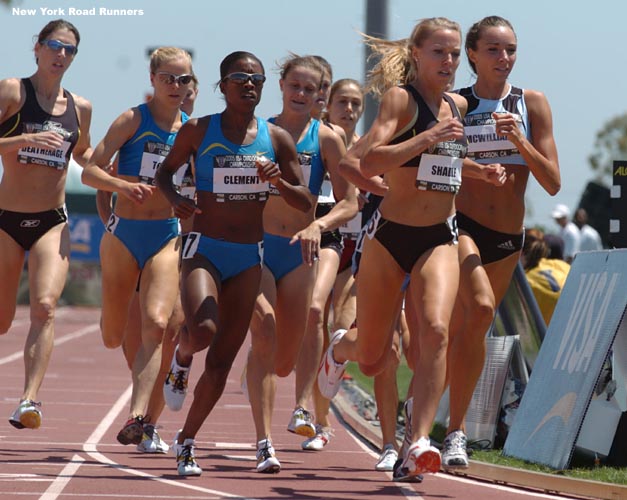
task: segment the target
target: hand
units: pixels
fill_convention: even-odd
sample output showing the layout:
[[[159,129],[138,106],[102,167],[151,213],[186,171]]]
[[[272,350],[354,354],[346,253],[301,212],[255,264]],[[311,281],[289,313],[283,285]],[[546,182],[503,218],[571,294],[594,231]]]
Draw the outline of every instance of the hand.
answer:
[[[496,131],[497,135],[505,137],[513,143],[520,142],[521,136],[521,132],[519,127],[520,117],[514,114],[501,112],[499,113],[493,112],[492,116],[495,120]]]
[[[61,148],[64,141],[63,137],[59,134],[55,132],[51,131],[46,131],[38,133],[24,134],[24,138],[28,146],[34,146],[42,148],[47,149],[55,150]]]
[[[174,215],[180,219],[187,219],[193,215],[203,213],[196,205],[193,200],[177,194],[176,197],[172,203],[172,208],[174,208]]]
[[[144,203],[146,199],[151,196],[155,188],[154,186],[150,186],[142,183],[127,183],[127,187],[122,192],[122,194],[135,203],[140,205]]]
[[[321,234],[320,227],[315,221],[308,226],[294,235],[290,241],[290,246],[300,240],[302,253],[303,261],[311,267],[319,258]]]
[[[262,182],[268,182],[275,186],[278,184],[281,177],[281,172],[277,164],[262,155],[256,162],[257,171]]]
[[[431,130],[434,135],[434,143],[445,141],[451,141],[463,138],[464,136],[464,127],[461,121],[455,117],[449,118],[438,122]]]
[[[504,185],[507,180],[507,172],[505,168],[500,164],[491,164],[487,165],[484,165],[481,171],[482,176],[486,182],[494,185],[499,187]]]

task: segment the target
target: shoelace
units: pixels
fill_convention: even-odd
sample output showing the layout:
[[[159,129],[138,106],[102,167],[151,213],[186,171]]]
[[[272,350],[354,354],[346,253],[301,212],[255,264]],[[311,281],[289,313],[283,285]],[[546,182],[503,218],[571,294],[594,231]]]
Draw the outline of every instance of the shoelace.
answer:
[[[310,412],[304,409],[301,409],[299,414],[296,415],[300,415],[302,419],[303,420],[308,423],[311,423],[313,419],[313,418]]]
[[[32,400],[25,400],[20,403],[20,406],[33,406],[37,408],[37,409],[41,408],[42,403],[40,402],[36,402]]]
[[[187,372],[183,370],[178,370],[174,377],[174,381],[173,386],[176,391],[183,392],[187,389]]]
[[[462,434],[456,433],[449,442],[449,448],[453,450],[457,451],[461,450],[466,451],[466,439]]]
[[[257,453],[257,457],[258,459],[263,458],[261,459],[266,460],[272,457],[273,455],[271,451],[271,444],[270,446],[267,442],[266,444],[263,448],[259,449]]]
[[[193,453],[193,445],[184,445],[177,459],[180,463],[181,460],[185,466],[191,465],[195,465],[195,459]]]

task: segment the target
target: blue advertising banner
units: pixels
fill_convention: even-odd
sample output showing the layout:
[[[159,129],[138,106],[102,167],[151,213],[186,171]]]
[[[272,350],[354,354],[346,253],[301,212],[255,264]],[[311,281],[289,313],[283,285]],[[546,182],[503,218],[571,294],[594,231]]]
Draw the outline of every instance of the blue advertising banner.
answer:
[[[577,438],[603,364],[608,354],[625,313],[627,302],[627,250],[608,250],[595,252],[585,252],[577,254],[560,297],[534,366],[531,376],[504,447],[504,454],[558,469],[568,468]]]
[[[85,214],[74,214],[70,212],[69,217],[69,221],[71,245],[71,260],[78,261],[99,262],[99,251],[100,241],[104,233],[104,226],[100,219],[97,215]]]

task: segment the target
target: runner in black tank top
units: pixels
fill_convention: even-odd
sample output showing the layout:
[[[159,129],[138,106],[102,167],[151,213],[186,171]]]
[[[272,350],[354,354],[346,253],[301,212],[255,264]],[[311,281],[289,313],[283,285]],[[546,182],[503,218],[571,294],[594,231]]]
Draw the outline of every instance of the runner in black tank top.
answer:
[[[65,205],[65,183],[71,156],[83,167],[91,153],[89,130],[91,118],[91,103],[61,87],[62,78],[75,58],[80,40],[78,30],[68,21],[56,20],[47,24],[38,35],[34,50],[37,66],[36,72],[28,78],[11,78],[0,81],[0,153],[4,170],[0,186],[0,271],[3,282],[0,292],[0,334],[8,332],[15,314],[18,285],[27,250],[30,288],[31,327],[24,351],[26,380],[19,405],[9,419],[15,428],[36,428],[41,425],[42,413],[37,397],[53,347],[55,310],[66,280],[69,264],[70,242]]]

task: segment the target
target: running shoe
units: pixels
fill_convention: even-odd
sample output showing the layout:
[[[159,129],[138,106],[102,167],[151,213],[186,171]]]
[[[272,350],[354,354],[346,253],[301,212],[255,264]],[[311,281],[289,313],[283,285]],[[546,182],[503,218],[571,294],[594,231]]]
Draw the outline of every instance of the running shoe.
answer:
[[[174,353],[169,372],[164,383],[163,391],[166,404],[171,411],[179,411],[183,406],[187,391],[189,378],[189,374],[191,366],[185,367],[178,365],[176,359],[176,355],[178,351],[178,345]]]
[[[411,475],[406,467],[402,467],[403,459],[399,457],[394,464],[393,469],[393,476],[392,474],[393,481],[400,482],[404,482],[421,483],[423,480],[423,476],[419,474],[417,475]]]
[[[442,446],[442,466],[444,470],[465,469],[469,466],[467,451],[467,438],[463,431],[457,430],[448,434],[445,439]]]
[[[329,347],[323,357],[318,372],[318,384],[321,394],[328,399],[333,399],[339,390],[347,362],[338,364],[334,359],[333,354],[333,348],[343,337],[348,330],[340,329],[333,334]]]
[[[383,449],[377,462],[375,466],[375,470],[380,471],[394,471],[394,465],[398,458],[398,453],[395,448],[393,444],[387,444]]]
[[[301,407],[299,407],[294,410],[287,428],[288,431],[305,437],[312,438],[316,436],[316,428],[313,422],[313,418],[310,412]]]
[[[406,468],[409,475],[416,475],[427,472],[430,473],[435,473],[440,470],[441,458],[439,450],[431,445],[429,438],[423,436],[409,447],[406,455],[401,465],[402,468]]]
[[[123,445],[133,444],[138,445],[141,443],[144,432],[144,423],[143,421],[144,417],[140,415],[129,419],[124,426],[119,432],[117,436],[117,441]]]
[[[159,453],[166,454],[170,448],[165,441],[161,438],[156,428],[153,424],[145,424],[143,427],[142,441],[137,446],[137,451],[144,453]]]
[[[256,451],[257,464],[256,471],[262,473],[276,473],[280,472],[281,466],[279,461],[275,455],[275,451],[269,439],[263,439],[257,443],[257,453]]]
[[[21,429],[25,428],[36,429],[40,427],[42,418],[41,403],[30,400],[22,400],[9,419],[9,423],[17,429]]]
[[[180,431],[178,431],[173,445],[173,449],[176,456],[177,464],[177,471],[180,476],[201,476],[202,470],[195,460],[194,454],[195,440],[187,437],[181,445],[177,442]]]
[[[316,428],[316,432],[315,436],[306,440],[302,442],[301,446],[303,450],[312,451],[321,451],[328,443],[333,433],[330,428],[317,425]]]

